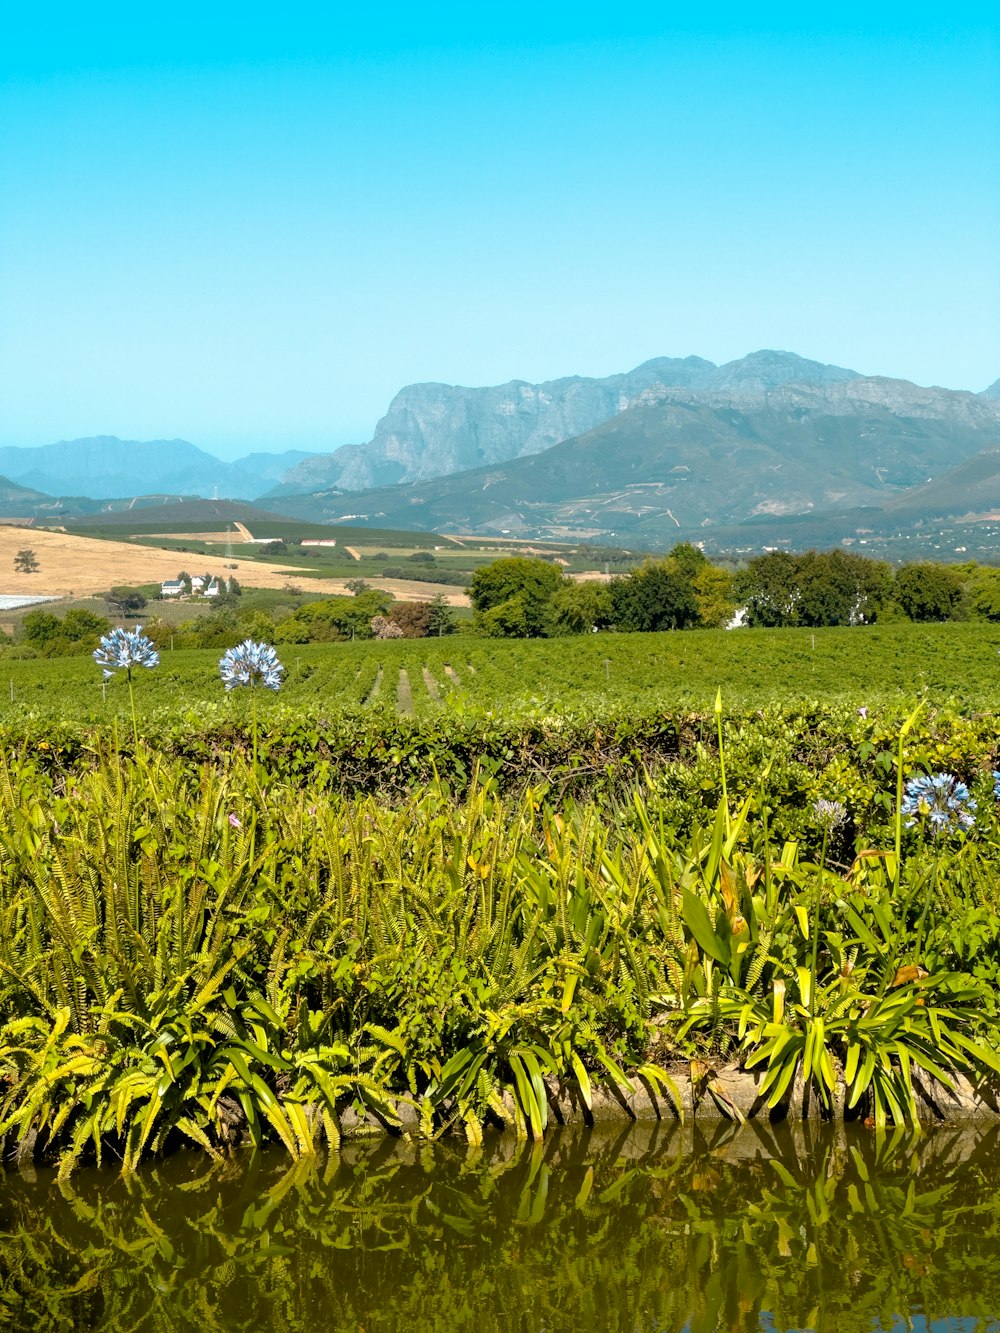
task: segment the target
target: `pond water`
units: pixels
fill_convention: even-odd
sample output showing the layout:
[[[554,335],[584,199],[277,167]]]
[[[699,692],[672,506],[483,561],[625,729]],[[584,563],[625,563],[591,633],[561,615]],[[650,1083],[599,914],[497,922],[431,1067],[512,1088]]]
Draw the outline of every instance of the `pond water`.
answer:
[[[558,1131],[536,1146],[498,1137],[476,1151],[455,1140],[429,1145],[397,1140],[354,1142],[326,1160],[291,1165],[277,1154],[239,1156],[219,1167],[195,1153],[180,1153],[125,1180],[111,1170],[83,1169],[61,1185],[49,1171],[0,1179],[0,1323],[5,1329],[210,1330],[421,1330],[536,1333],[588,1330],[657,1333],[805,1329],[839,1331],[908,1328],[966,1333],[1000,1329],[1000,1140],[996,1129],[939,1129],[915,1139],[843,1127],[718,1126],[716,1130],[652,1124],[622,1130]]]

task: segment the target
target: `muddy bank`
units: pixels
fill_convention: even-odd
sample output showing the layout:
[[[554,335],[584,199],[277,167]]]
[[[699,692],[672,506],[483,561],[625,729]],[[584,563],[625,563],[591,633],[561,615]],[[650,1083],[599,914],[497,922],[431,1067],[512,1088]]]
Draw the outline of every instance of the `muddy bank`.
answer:
[[[550,1126],[609,1126],[656,1122],[709,1124],[727,1121],[735,1123],[790,1124],[825,1121],[870,1123],[866,1098],[853,1108],[846,1106],[846,1087],[840,1079],[831,1107],[824,1107],[814,1088],[796,1079],[790,1097],[771,1109],[761,1091],[764,1070],[747,1071],[730,1064],[695,1081],[686,1066],[669,1070],[678,1094],[677,1101],[662,1090],[635,1079],[636,1090],[629,1096],[616,1087],[594,1085],[589,1108],[576,1086],[546,1080]],[[915,1069],[912,1078],[919,1124],[1000,1125],[1000,1089],[984,1083],[975,1084],[962,1074],[953,1074],[951,1090]],[[385,1133],[412,1135],[418,1131],[420,1115],[414,1102],[401,1099],[395,1103],[397,1125],[371,1112],[362,1115],[350,1107],[340,1115],[340,1129],[346,1138]]]

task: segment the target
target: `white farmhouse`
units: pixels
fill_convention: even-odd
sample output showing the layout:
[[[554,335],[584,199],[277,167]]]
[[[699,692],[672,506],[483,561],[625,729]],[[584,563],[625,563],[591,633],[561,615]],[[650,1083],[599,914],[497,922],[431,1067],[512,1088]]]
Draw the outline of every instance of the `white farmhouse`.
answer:
[[[184,592],[185,588],[184,582],[178,579],[164,580],[161,586],[161,597],[179,596]]]

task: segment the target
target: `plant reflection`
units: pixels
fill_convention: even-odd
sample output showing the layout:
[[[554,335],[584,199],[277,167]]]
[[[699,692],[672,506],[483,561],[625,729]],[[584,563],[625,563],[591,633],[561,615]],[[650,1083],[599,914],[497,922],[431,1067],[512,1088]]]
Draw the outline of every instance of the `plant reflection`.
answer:
[[[1000,1170],[996,1129],[942,1129],[917,1139],[816,1126],[789,1129],[721,1125],[711,1139],[673,1125],[636,1126],[619,1134],[565,1131],[533,1147],[504,1137],[472,1151],[457,1143],[353,1142],[325,1160],[297,1162],[267,1154],[210,1164],[200,1155],[178,1156],[127,1178],[93,1170],[60,1184],[50,1175],[7,1177],[0,1207],[0,1320],[10,1329],[217,1330],[466,1330],[640,1330],[659,1333],[775,1329],[867,1330],[919,1310],[927,1320],[965,1315],[963,1327],[1000,1328]]]

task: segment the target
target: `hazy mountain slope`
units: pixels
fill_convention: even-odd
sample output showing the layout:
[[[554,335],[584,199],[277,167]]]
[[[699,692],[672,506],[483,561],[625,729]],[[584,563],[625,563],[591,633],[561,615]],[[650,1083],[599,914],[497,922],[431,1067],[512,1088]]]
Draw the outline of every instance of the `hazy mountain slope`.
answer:
[[[981,397],[991,400],[1000,400],[1000,378],[981,393]]]
[[[53,497],[13,481],[5,476],[0,476],[0,518],[32,518],[42,508],[54,504]]]
[[[898,516],[913,515],[924,517],[1000,511],[1000,447],[985,450],[939,476],[892,499],[884,506],[886,513]]]
[[[235,463],[225,463],[185,440],[129,441],[109,435],[65,441],[32,448],[11,446],[0,448],[0,472],[25,485],[55,495],[84,495],[99,499],[154,493],[181,495],[222,495],[240,499],[255,498],[289,467],[305,458],[303,451],[292,451],[286,456],[275,454],[249,455]]]
[[[331,488],[354,490],[427,479],[534,454],[593,429],[628,408],[676,394],[684,401],[703,394],[718,393],[735,400],[754,398],[791,381],[825,385],[854,379],[856,372],[811,361],[787,352],[761,351],[720,367],[699,357],[653,359],[630,372],[599,379],[572,377],[535,385],[520,380],[488,388],[469,388],[439,384],[408,385],[394,398],[369,444],[344,446],[329,457],[311,459],[288,473],[273,495]]]
[[[280,452],[254,452],[236,459],[228,466],[240,473],[253,478],[258,494],[265,486],[269,487],[280,482],[289,471],[315,457],[326,457],[310,451],[291,449]]]

